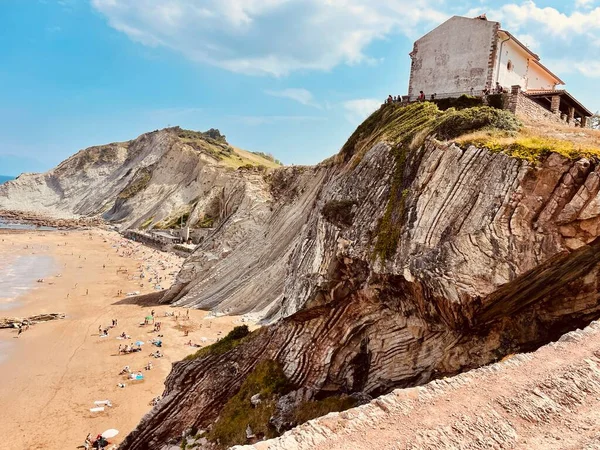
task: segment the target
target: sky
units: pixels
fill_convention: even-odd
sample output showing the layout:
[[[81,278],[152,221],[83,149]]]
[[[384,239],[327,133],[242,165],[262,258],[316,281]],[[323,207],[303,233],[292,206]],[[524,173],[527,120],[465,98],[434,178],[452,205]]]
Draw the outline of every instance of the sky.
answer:
[[[566,88],[591,110],[600,110],[600,0],[502,2],[491,0],[51,0],[0,0],[0,175],[47,170],[84,147],[132,139],[145,132],[176,125],[194,130],[219,129],[233,146],[270,153],[287,164],[314,164],[336,153],[359,123],[389,95],[407,93],[412,42],[452,15],[475,16],[485,12],[542,57],[542,62],[566,82]]]

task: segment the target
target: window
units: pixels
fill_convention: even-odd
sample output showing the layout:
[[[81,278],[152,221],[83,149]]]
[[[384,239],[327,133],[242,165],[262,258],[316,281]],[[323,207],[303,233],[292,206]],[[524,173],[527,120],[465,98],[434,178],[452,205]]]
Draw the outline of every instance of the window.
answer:
[[[513,71],[514,66],[513,65],[512,61],[510,59],[507,64],[507,70],[509,71]]]

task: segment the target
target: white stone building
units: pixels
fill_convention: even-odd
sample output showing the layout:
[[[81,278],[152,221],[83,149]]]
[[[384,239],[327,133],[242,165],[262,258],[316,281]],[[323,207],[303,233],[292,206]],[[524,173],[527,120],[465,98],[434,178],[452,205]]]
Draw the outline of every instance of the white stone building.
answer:
[[[555,88],[565,83],[540,62],[540,58],[508,31],[502,30],[499,22],[488,21],[484,15],[476,18],[470,18],[455,16],[449,19],[416,41],[410,55],[412,60],[409,87],[409,100],[416,100],[422,90],[428,100],[433,93],[438,98],[457,97],[463,94],[481,95],[484,90],[494,91],[498,85],[506,92],[511,92],[517,86],[535,102],[559,116],[563,114],[572,120],[583,122],[592,114],[567,92]]]

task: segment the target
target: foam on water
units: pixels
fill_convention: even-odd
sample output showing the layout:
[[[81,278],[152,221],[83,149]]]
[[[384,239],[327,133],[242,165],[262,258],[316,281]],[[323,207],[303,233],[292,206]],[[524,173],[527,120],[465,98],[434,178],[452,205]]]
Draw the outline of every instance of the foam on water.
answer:
[[[24,255],[11,258],[0,260],[0,311],[15,308],[18,304],[18,297],[32,288],[38,279],[51,275],[56,268],[55,261],[53,257],[46,255]]]
[[[28,224],[15,223],[11,222],[7,222],[0,220],[0,229],[24,230],[48,231],[55,231],[57,228],[44,226],[39,226]]]

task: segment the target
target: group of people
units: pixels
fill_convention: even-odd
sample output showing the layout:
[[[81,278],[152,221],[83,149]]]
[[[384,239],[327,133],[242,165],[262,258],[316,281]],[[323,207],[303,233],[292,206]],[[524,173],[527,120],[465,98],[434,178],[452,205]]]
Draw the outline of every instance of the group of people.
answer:
[[[109,444],[109,443],[103,436],[99,434],[94,440],[90,432],[84,442],[83,446],[85,450],[89,450],[93,448],[101,450],[105,449]]]
[[[482,92],[484,96],[486,96],[492,94],[501,94],[507,92],[507,90],[502,86],[501,86],[499,82],[496,82],[496,86],[492,89],[491,90],[489,86],[486,86]]]
[[[141,347],[137,346],[134,346],[132,342],[131,344],[127,345],[124,345],[124,347],[121,343],[118,350],[119,354],[127,354],[132,353],[141,352]]]
[[[486,86],[482,92],[482,95],[485,96],[493,94],[500,94],[508,92],[499,82],[496,82],[494,89]],[[401,95],[395,96],[389,95],[385,102],[386,104],[401,103],[404,101]],[[427,100],[426,94],[421,90],[416,100],[419,102],[423,102]],[[429,98],[429,101],[434,101],[437,97],[437,93],[432,93]],[[472,87],[470,90],[470,95],[474,95],[474,90]]]
[[[402,97],[401,95],[395,96],[389,95],[385,103],[387,104],[398,103],[402,102]]]

